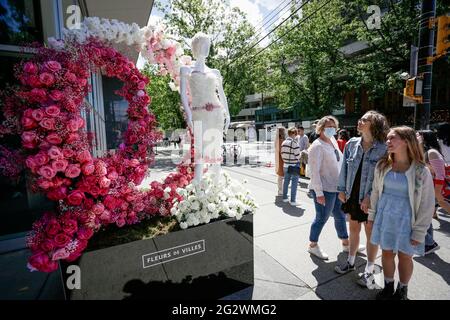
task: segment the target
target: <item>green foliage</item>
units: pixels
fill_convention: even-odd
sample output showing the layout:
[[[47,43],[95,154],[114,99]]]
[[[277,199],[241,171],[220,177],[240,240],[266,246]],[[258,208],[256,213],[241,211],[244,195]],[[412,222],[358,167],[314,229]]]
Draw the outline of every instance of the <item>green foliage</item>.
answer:
[[[181,109],[181,103],[179,93],[176,91],[172,91],[169,86],[170,76],[164,76],[158,75],[158,71],[157,68],[148,64],[144,67],[143,74],[150,78],[150,83],[146,89],[151,98],[150,110],[156,115],[159,126],[164,130],[175,129],[185,127],[185,123],[182,110]]]

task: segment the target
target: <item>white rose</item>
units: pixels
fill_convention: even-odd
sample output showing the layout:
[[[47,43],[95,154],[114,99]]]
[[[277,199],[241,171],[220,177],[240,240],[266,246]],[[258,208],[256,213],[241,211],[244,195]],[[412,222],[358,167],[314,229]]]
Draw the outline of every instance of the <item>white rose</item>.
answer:
[[[207,205],[207,207],[208,211],[212,212],[216,211],[216,205],[213,203],[211,203]]]
[[[193,203],[192,201],[191,209],[195,211],[199,210],[200,208],[200,203],[198,201],[194,201]]]
[[[185,222],[181,222],[180,224],[180,228],[183,229],[187,229],[188,227],[187,223]]]

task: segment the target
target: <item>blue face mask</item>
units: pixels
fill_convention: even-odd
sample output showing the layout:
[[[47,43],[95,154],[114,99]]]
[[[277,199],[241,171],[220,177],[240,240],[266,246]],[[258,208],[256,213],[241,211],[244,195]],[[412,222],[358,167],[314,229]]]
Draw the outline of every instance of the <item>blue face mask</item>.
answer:
[[[326,137],[330,138],[334,136],[336,133],[336,129],[334,128],[325,128],[325,129],[324,133]]]

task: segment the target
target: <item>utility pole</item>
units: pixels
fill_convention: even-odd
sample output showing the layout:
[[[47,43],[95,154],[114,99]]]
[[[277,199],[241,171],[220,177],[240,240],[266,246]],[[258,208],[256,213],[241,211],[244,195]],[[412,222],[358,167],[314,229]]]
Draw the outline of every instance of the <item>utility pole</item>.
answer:
[[[434,45],[434,29],[430,22],[434,20],[436,13],[436,0],[423,0],[422,4],[420,20],[419,43],[418,64],[418,74],[423,76],[423,99],[416,107],[416,112],[415,129],[429,129],[430,122],[431,104],[432,74],[432,68],[433,66],[432,61]]]

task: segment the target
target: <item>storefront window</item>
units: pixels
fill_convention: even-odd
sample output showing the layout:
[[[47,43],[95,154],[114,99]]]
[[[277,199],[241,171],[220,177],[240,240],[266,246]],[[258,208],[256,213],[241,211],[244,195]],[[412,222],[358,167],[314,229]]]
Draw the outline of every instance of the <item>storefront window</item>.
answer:
[[[42,23],[39,0],[0,0],[0,44],[21,46],[27,43],[36,41],[43,42]]]

